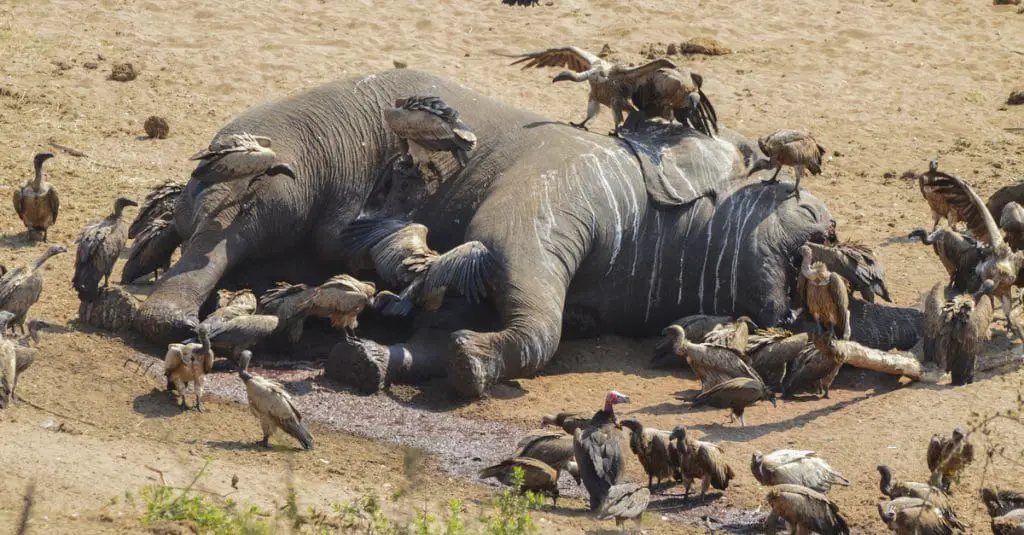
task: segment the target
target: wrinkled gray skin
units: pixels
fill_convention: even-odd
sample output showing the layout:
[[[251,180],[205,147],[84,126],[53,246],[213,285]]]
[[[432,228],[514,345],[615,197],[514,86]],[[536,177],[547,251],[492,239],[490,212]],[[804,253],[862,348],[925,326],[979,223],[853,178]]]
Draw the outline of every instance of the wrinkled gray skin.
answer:
[[[182,257],[167,273],[136,316],[136,329],[160,344],[186,337],[202,303],[230,268],[280,252],[288,245],[310,237],[320,261],[342,265],[341,230],[360,213],[389,159],[399,152],[398,139],[386,130],[381,113],[397,99],[415,94],[437,95],[456,108],[480,140],[466,167],[410,215],[430,228],[430,247],[443,251],[470,239],[484,242],[503,267],[486,306],[497,310],[501,328],[495,332],[456,330],[440,344],[432,333],[412,338],[435,342],[387,348],[368,341],[340,345],[355,369],[377,354],[380,383],[447,374],[458,393],[478,397],[498,380],[531,375],[552,358],[565,326],[581,336],[610,331],[627,335],[654,335],[674,318],[693,313],[747,315],[763,326],[777,324],[789,314],[790,284],[796,281],[798,249],[807,240],[823,242],[833,216],[814,196],[791,197],[791,185],[744,184],[730,180],[744,175],[757,148],[725,132],[716,140],[686,130],[635,135],[632,142],[589,133],[502,104],[451,81],[409,70],[396,70],[326,85],[244,111],[219,133],[247,132],[272,138],[279,161],[292,163],[297,179],[270,177],[207,186],[191,180],[177,203],[175,225],[187,241]],[[661,155],[659,147],[644,151],[642,145],[670,144]],[[679,177],[679,168],[689,173],[690,182]]]

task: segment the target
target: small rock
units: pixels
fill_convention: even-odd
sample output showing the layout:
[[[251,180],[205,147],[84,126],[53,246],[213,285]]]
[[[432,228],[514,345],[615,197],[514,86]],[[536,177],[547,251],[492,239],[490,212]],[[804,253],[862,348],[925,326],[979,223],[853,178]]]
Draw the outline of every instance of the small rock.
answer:
[[[144,122],[144,128],[148,137],[156,139],[166,139],[169,134],[169,124],[164,118],[157,116],[151,116]]]
[[[888,179],[892,179],[896,177],[896,173],[893,171],[887,171],[883,174],[883,178]]]
[[[674,55],[678,54],[678,47],[675,43],[671,43],[667,45],[666,52],[667,55]]]
[[[609,44],[605,43],[602,47],[598,55],[599,57],[604,58],[612,54],[614,52],[613,51]]]
[[[1020,5],[1022,0],[993,0],[993,5]]]
[[[113,65],[110,77],[111,80],[122,82],[126,82],[134,80],[137,78],[137,72],[131,63],[121,63]]]
[[[731,54],[733,51],[725,46],[717,40],[711,37],[697,37],[684,42],[679,45],[679,54],[695,54],[710,55],[714,56]]]
[[[84,68],[90,70],[94,70],[98,68],[98,63],[96,62],[86,62],[82,64]]]
[[[1008,105],[1020,105],[1024,104],[1024,87],[1020,87],[1022,88],[1017,88],[1012,91],[1009,96],[1007,102]]]
[[[72,69],[72,65],[67,62],[58,60],[52,63],[57,67],[58,70],[62,71],[66,71]]]
[[[399,69],[404,69],[408,67],[408,66],[407,62],[402,61],[398,60],[393,60],[393,64],[394,68]]]
[[[98,62],[99,61],[105,61],[105,56],[101,54],[97,54],[96,58]]]

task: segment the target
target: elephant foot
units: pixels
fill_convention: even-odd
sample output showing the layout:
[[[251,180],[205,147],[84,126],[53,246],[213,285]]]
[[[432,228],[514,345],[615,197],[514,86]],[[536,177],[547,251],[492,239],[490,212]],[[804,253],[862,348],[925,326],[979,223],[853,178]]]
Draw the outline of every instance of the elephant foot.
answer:
[[[117,332],[123,332],[131,329],[135,322],[139,311],[140,303],[134,296],[119,287],[110,287],[99,290],[95,299],[88,301],[81,301],[79,309],[79,320],[88,325],[108,331]]]
[[[193,337],[195,328],[199,322],[194,312],[191,314],[187,313],[172,302],[150,298],[142,303],[134,317],[133,325],[135,330],[139,332],[150,341],[161,344],[177,342]],[[108,289],[104,292],[115,291],[117,289]]]
[[[467,330],[452,332],[451,353],[447,365],[447,370],[450,383],[459,395],[468,398],[478,398],[484,395],[501,377],[503,362],[495,356],[494,333],[478,333]]]
[[[329,377],[356,388],[360,392],[366,394],[373,394],[383,389],[390,383],[388,376],[388,365],[390,358],[389,348],[375,342],[354,337],[345,337],[334,346],[328,358],[325,374]]]

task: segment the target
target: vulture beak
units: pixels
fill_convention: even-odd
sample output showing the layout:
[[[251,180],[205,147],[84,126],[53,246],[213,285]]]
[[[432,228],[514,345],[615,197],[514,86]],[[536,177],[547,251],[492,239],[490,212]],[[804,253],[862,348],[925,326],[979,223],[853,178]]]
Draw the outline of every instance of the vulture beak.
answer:
[[[296,179],[294,170],[290,164],[284,163],[276,164],[268,169],[265,173],[268,176],[284,175],[289,177],[294,180]]]
[[[686,96],[686,102],[689,109],[695,112],[697,111],[700,105],[700,98],[699,93],[693,92]]]
[[[994,289],[995,285],[994,281],[991,279],[986,279],[980,288],[973,295],[974,298],[977,299],[981,297],[990,293]]]
[[[572,73],[568,71],[563,71],[557,75],[553,78],[552,83],[556,83],[562,81],[568,81],[572,80]]]
[[[775,396],[773,394],[772,396],[769,400],[773,407],[773,408],[777,408],[777,400]]]

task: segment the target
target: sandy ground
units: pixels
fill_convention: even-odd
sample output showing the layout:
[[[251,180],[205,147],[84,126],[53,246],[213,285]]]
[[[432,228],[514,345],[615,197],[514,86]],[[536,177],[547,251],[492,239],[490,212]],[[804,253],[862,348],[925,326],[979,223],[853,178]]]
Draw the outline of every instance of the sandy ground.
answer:
[[[831,153],[824,175],[805,184],[834,210],[841,236],[863,240],[882,256],[896,304],[909,305],[945,273],[929,249],[899,238],[931,221],[915,185],[898,177],[938,156],[944,169],[963,175],[984,195],[1024,177],[1024,107],[1003,105],[1011,88],[1024,84],[1024,15],[983,2],[783,1],[764,6],[706,1],[640,2],[561,0],[534,8],[508,8],[493,0],[421,2],[320,1],[235,2],[9,0],[0,9],[0,196],[31,176],[31,156],[54,141],[87,153],[87,159],[60,153],[46,167],[62,196],[61,214],[49,240],[69,245],[84,225],[105,215],[120,192],[140,197],[154,184],[189,176],[188,160],[230,117],[249,106],[330,80],[392,67],[393,60],[456,79],[486,94],[563,120],[580,120],[585,110],[585,87],[549,83],[553,71],[520,71],[492,52],[517,52],[571,44],[598,51],[607,43],[618,61],[638,63],[643,45],[711,35],[736,52],[727,56],[674,58],[703,74],[722,123],[753,137],[784,127],[809,129]],[[179,414],[156,389],[159,384],[121,363],[139,350],[157,356],[158,350],[76,327],[77,301],[70,287],[72,253],[49,261],[46,290],[31,314],[70,326],[43,342],[43,355],[19,386],[28,403],[0,413],[5,482],[0,488],[0,525],[12,525],[29,479],[39,483],[34,529],[39,532],[131,532],[138,528],[111,499],[160,479],[150,466],[179,486],[209,458],[205,488],[226,494],[232,474],[240,477],[238,499],[268,506],[281,499],[288,478],[294,479],[306,504],[328,504],[369,492],[385,495],[403,480],[403,450],[392,444],[353,436],[345,431],[387,438],[344,420],[314,425],[318,450],[295,455],[285,436],[271,453],[250,449],[259,429],[241,404],[213,401],[207,414]],[[745,430],[725,425],[725,411],[688,411],[672,394],[697,388],[689,373],[646,370],[653,342],[606,337],[563,344],[555,363],[536,378],[501,387],[492,398],[468,405],[453,405],[442,383],[402,388],[363,401],[370,421],[395,407],[482,426],[482,437],[533,426],[544,412],[596,409],[610,387],[635,397],[623,411],[662,429],[684,422],[723,444],[739,476],[725,496],[687,517],[758,508],[763,494],[746,468],[751,451],[790,447],[816,450],[854,483],[832,494],[860,534],[883,531],[876,517],[876,463],[890,463],[900,477],[923,480],[927,438],[967,422],[971,413],[1009,409],[1024,375],[985,376],[969,388],[901,384],[853,369],[842,373],[830,399],[754,407]],[[395,510],[456,496],[482,500],[494,492],[453,474],[451,458],[442,452],[427,458],[422,486]],[[986,472],[979,461],[967,472],[953,500],[974,533],[987,530],[984,512],[973,495],[982,481],[1023,485],[1022,466],[999,461]],[[0,224],[3,263],[16,266],[37,256],[45,246],[27,242],[19,221],[10,210]],[[542,514],[544,531],[577,532],[605,527],[581,516],[582,501],[567,500],[566,509]],[[168,118],[172,136],[158,141],[143,138],[142,123],[152,113]],[[497,458],[510,438],[481,453],[463,451],[465,472]],[[127,84],[107,80],[113,63],[131,62],[141,73]],[[306,408],[336,386],[318,380],[298,397]],[[644,526],[655,533],[682,529],[653,513]],[[447,442],[435,425],[424,425],[420,442]],[[1020,445],[1024,434],[1005,427],[997,439]],[[231,399],[230,376],[222,376],[225,399]],[[610,128],[607,111],[593,128]],[[640,478],[639,465],[631,458],[630,476]],[[55,432],[43,426],[61,423],[67,432]]]

